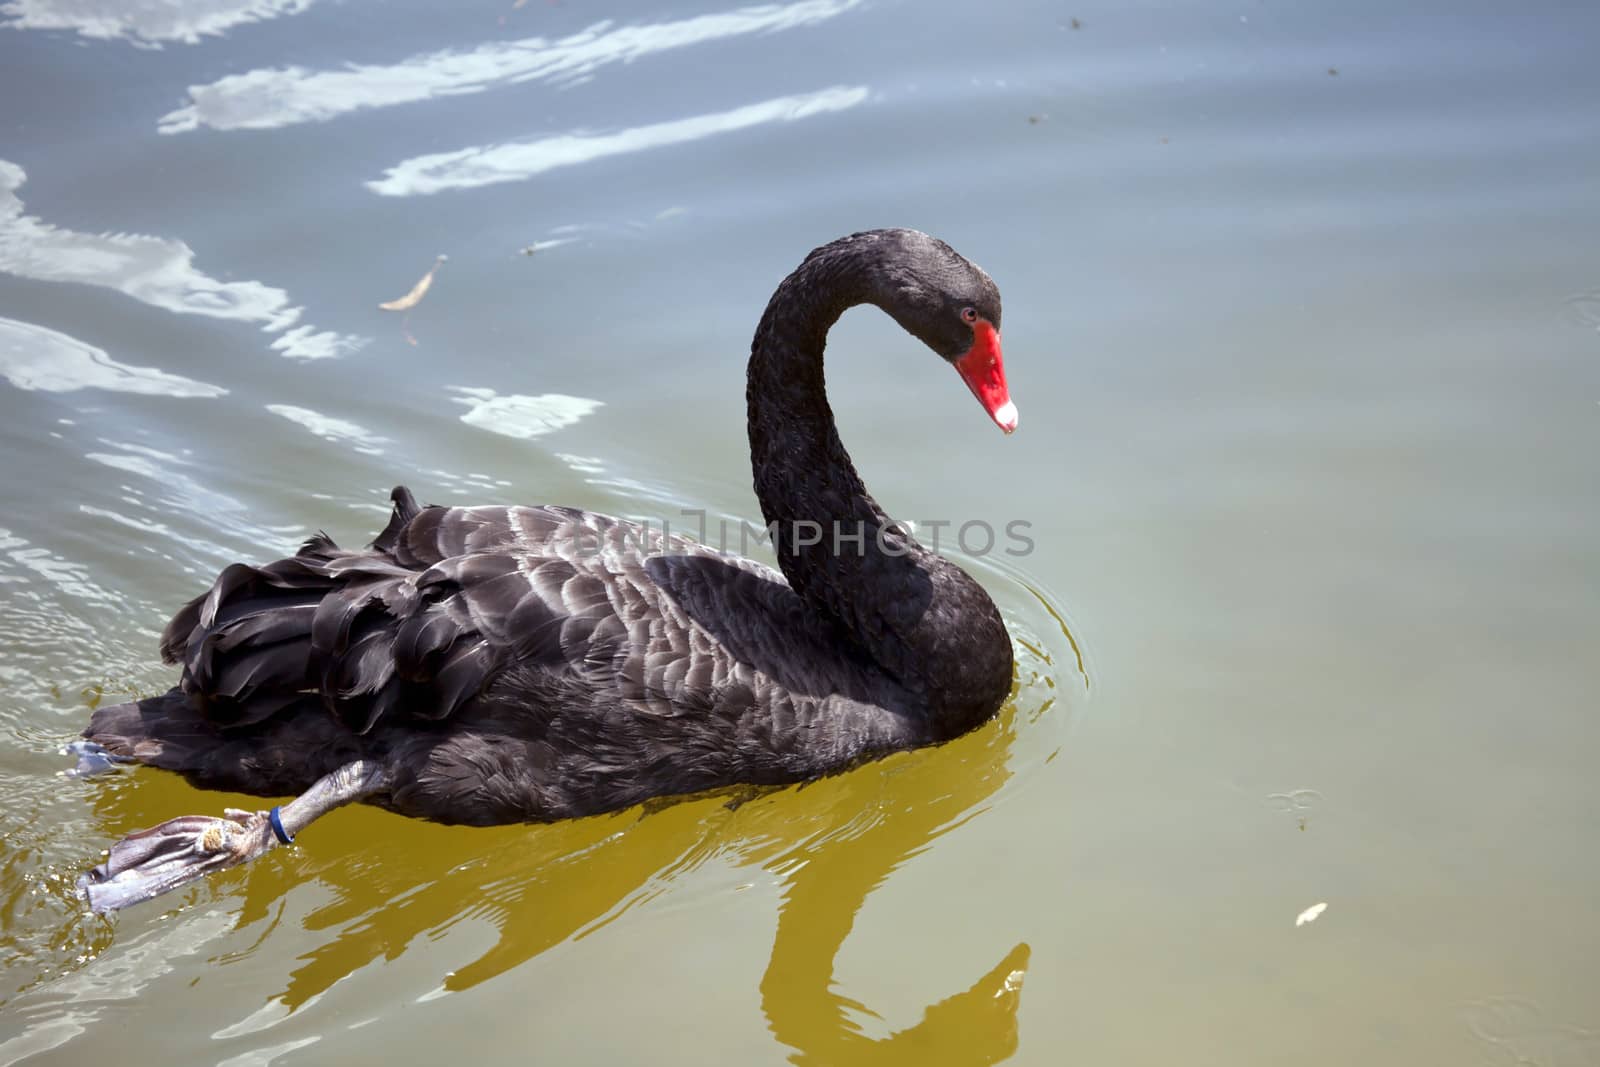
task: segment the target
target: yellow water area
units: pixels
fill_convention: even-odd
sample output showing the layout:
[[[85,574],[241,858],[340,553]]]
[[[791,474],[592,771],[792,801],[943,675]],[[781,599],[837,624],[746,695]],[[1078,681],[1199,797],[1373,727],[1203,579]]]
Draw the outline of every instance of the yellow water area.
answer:
[[[999,1062],[1016,1049],[1018,1009],[1030,953],[1027,942],[994,945],[992,967],[968,976],[965,988],[907,982],[924,1004],[908,1017],[887,1020],[837,979],[835,963],[870,895],[940,838],[979,820],[1058,750],[1071,710],[1087,696],[1082,660],[1056,607],[1011,569],[973,566],[997,586],[1017,648],[1017,688],[994,720],[945,746],[898,754],[804,786],[665,800],[620,813],[544,826],[446,827],[357,806],[327,815],[288,848],[148,906],[128,920],[159,934],[155,912],[194,924],[197,910],[215,919],[201,933],[212,955],[189,982],[191,989],[227,982],[224,966],[262,954],[270,943],[294,939],[299,951],[259,992],[265,1019],[274,1022],[314,1005],[342,982],[371,983],[373,963],[397,961],[416,943],[465,941],[477,947],[441,972],[413,969],[422,1001],[465,991],[503,975],[557,946],[581,943],[643,909],[695,908],[703,934],[715,943],[728,898],[758,897],[775,921],[768,959],[756,983],[759,1016],[797,1064],[923,1063],[934,1053],[973,1063]],[[29,1025],[15,1049],[46,1048],[61,1031],[52,1023],[69,1003],[79,1018],[104,1022],[137,1004],[145,1025],[185,1048],[193,1036],[158,1022],[171,1009],[174,1028],[191,1012],[152,994],[166,976],[136,963],[121,968],[95,957],[129,935],[112,933],[118,921],[88,914],[70,892],[68,869],[10,882],[6,925],[32,939],[33,968],[10,1009]],[[147,770],[71,784],[70,793],[94,806],[93,833],[104,843],[180,813],[262,808],[260,798],[192,789],[175,776]],[[58,922],[47,932],[21,898],[41,891]],[[241,1037],[254,1031],[249,1018],[212,1036]],[[75,1050],[98,1045],[92,1030],[74,1041]]]

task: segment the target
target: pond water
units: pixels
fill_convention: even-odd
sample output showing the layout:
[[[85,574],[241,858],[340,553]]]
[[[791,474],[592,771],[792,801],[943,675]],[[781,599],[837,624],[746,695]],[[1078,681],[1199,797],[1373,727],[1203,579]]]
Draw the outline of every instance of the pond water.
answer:
[[[756,5],[515,0],[0,0],[0,783],[0,1062],[322,1063],[461,1059],[571,1063],[1600,1063],[1600,822],[1594,796],[1600,681],[1600,8],[1578,4],[803,0]],[[447,828],[355,807],[321,820],[296,846],[110,919],[86,915],[70,884],[121,833],[242,802],[149,770],[81,782],[57,775],[92,706],[172,684],[154,649],[164,618],[229,561],[272,559],[318,528],[354,545],[378,531],[393,483],[438,503],[560,502],[632,517],[755,516],[744,437],[743,358],[770,289],[811,247],[852,230],[892,224],[935,232],[990,271],[1004,292],[1007,364],[1022,426],[1003,439],[957,381],[876,311],[850,312],[830,341],[832,402],[863,477],[891,513],[925,523],[1026,522],[1031,552],[950,546],[1001,602],[1019,651],[1019,693],[996,721],[956,742],[734,805],[719,797],[547,827]],[[428,292],[408,311],[385,311],[443,256]]]

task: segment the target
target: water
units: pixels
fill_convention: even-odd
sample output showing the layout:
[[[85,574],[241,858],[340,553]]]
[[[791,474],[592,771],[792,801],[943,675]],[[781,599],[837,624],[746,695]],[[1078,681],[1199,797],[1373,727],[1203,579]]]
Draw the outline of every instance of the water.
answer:
[[[1600,867],[1594,797],[1600,426],[1600,15],[1584,5],[957,3],[813,0],[763,6],[333,0],[8,0],[0,5],[0,601],[1,1062],[315,1063],[383,1058],[631,1062],[1600,1063]],[[851,312],[834,335],[830,383],[843,434],[879,501],[904,518],[1031,522],[1032,554],[969,561],[996,594],[1019,641],[1024,686],[999,721],[953,744],[731,807],[716,799],[544,828],[443,829],[360,808],[330,815],[296,847],[111,920],[83,916],[66,887],[120,833],[236,801],[151,772],[69,782],[57,751],[97,703],[169,685],[153,644],[167,613],[226,562],[278,554],[318,527],[354,544],[375,532],[395,481],[438,503],[554,501],[636,516],[754,514],[743,442],[742,359],[770,287],[815,243],[881,224],[929,229],[989,268],[1005,292],[1008,366],[1022,428],[1002,440],[958,382],[872,311]],[[410,313],[383,312],[443,254],[450,257]]]

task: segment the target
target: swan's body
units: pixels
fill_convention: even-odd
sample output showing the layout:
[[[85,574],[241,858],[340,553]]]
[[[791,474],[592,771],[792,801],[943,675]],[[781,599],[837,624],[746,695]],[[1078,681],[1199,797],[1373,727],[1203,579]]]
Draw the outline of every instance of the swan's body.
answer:
[[[827,328],[853,303],[875,302],[954,364],[1005,430],[1015,423],[998,358],[999,295],[986,275],[941,243],[913,231],[871,231],[819,248],[778,288],[755,336],[749,370],[749,426],[755,485],[784,573],[616,519],[561,507],[422,508],[400,487],[390,524],[367,550],[344,551],[319,534],[293,557],[260,567],[234,564],[169,623],[161,651],[184,668],[180,686],[164,696],[98,711],[84,735],[113,755],[181,772],[200,785],[265,795],[306,794],[283,811],[298,827],[335,804],[361,799],[429,820],[472,823],[544,821],[616,809],[650,798],[744,783],[776,784],[818,777],[869,757],[952,738],[991,717],[1011,689],[1012,650],[995,605],[968,575],[892,527],[862,486],[838,438],[823,390],[822,353]],[[125,840],[84,882],[96,907],[119,907],[272,847],[266,816],[236,813],[227,820],[177,820]]]

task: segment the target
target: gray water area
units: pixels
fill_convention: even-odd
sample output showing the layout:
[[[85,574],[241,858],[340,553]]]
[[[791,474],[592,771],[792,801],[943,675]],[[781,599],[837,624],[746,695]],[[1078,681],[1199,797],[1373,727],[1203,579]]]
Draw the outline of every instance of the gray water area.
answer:
[[[0,961],[0,1062],[298,1063],[462,1060],[573,1063],[1600,1064],[1600,823],[1595,799],[1600,679],[1600,9],[1591,4],[1162,3],[803,0],[765,4],[322,0],[0,0]],[[449,829],[355,808],[320,821],[296,847],[109,920],[84,914],[69,884],[115,838],[140,826],[237,802],[149,770],[83,782],[56,775],[92,704],[170,685],[154,649],[164,618],[229,561],[272,559],[318,528],[354,545],[378,531],[392,484],[439,503],[559,502],[638,518],[755,517],[744,438],[743,359],[771,287],[814,245],[857,229],[895,224],[932,231],[987,268],[1005,293],[1004,351],[1021,428],[1004,439],[950,373],[876,311],[851,311],[830,340],[830,391],[843,436],[879,502],[907,520],[1028,524],[1031,553],[959,556],[995,591],[1018,643],[1021,690],[999,721],[957,742],[730,808],[716,799],[544,828]],[[384,311],[442,256],[431,287],[409,312]]]

